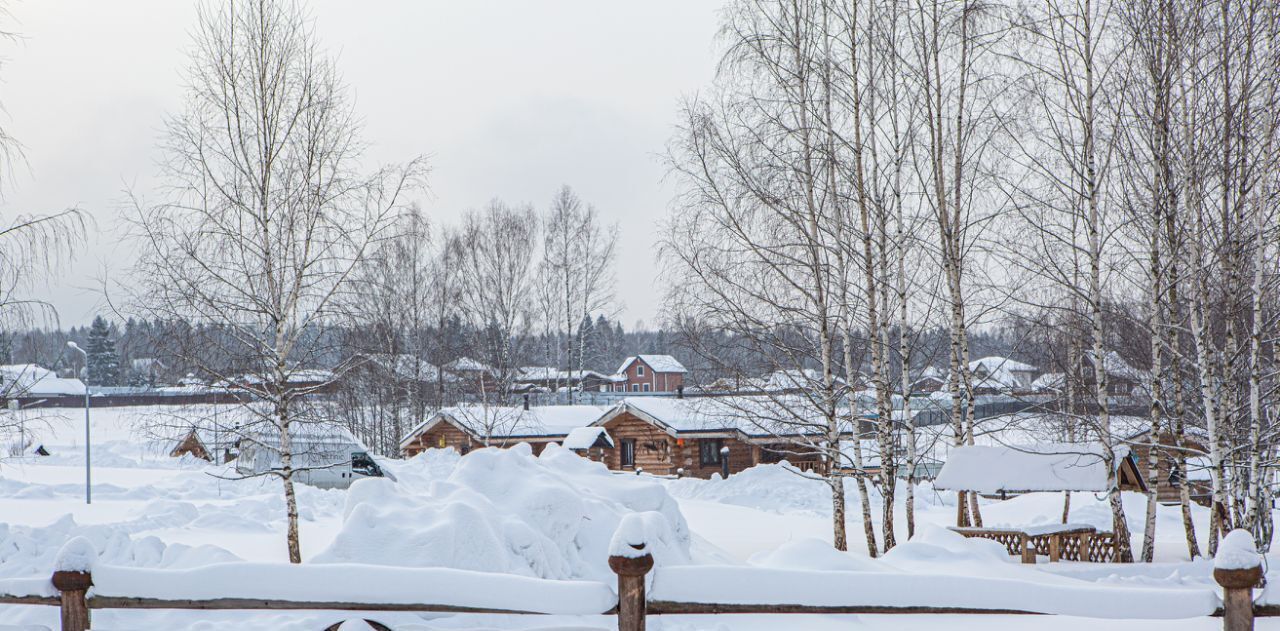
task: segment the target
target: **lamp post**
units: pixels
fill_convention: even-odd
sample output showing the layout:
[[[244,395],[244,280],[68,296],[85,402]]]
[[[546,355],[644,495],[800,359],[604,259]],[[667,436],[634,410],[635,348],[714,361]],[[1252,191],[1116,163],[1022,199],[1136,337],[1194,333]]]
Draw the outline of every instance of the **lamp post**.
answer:
[[[85,416],[85,469],[86,481],[85,494],[86,504],[91,504],[91,461],[90,438],[90,395],[87,381],[85,384],[85,398],[84,402]],[[88,377],[87,370],[88,356],[86,351],[80,347],[73,341],[68,341],[68,347],[80,353],[84,356],[85,364],[85,377]]]

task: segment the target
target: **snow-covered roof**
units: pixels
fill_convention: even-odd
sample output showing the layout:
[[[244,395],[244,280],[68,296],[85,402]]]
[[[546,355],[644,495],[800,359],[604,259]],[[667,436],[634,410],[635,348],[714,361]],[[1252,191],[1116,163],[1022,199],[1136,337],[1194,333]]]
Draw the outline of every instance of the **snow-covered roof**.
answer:
[[[400,378],[433,381],[439,377],[438,370],[434,365],[413,355],[412,354],[371,354],[367,356],[370,362]]]
[[[1030,387],[1031,383],[1030,374],[1038,370],[1034,366],[1003,357],[991,356],[969,362],[969,371],[974,374],[972,381],[973,388],[986,388],[998,390],[1011,390]]]
[[[970,370],[975,370],[981,367],[991,373],[1001,370],[1016,372],[1033,372],[1037,370],[1034,366],[1004,357],[994,356],[990,356],[974,360],[969,363]]]
[[[740,396],[681,398],[659,397],[626,397],[594,424],[602,425],[623,412],[628,412],[671,433],[729,432],[736,431],[751,436],[790,435],[814,433],[825,430],[826,421],[817,408],[802,395],[789,396]],[[847,417],[847,408],[837,412]],[[853,431],[851,425],[841,431]]]
[[[766,392],[779,392],[804,389],[818,389],[823,382],[823,376],[821,372],[815,369],[808,368],[806,369],[794,369],[778,370],[768,374],[760,382],[759,389]],[[840,378],[833,375],[833,383],[842,387],[846,382]]]
[[[455,372],[490,372],[491,368],[485,364],[467,357],[461,357],[444,365],[444,369]]]
[[[1107,490],[1108,473],[1104,465],[1101,446],[1097,444],[1043,444],[1016,448],[996,446],[961,446],[953,447],[935,481],[935,488],[942,490],[967,490],[981,493],[1059,491],[1103,492]],[[1117,456],[1125,456],[1128,452],[1117,448]]]
[[[292,369],[286,375],[287,383],[294,384],[326,383],[334,380],[335,372],[325,369]],[[256,385],[264,383],[263,375],[248,373],[238,378],[238,382],[245,385]]]
[[[631,364],[638,359],[650,367],[654,372],[665,373],[686,373],[687,371],[681,363],[673,357],[669,355],[655,355],[643,354],[641,355],[628,357],[616,372],[619,373],[624,373]]]
[[[1150,379],[1150,372],[1136,368],[1123,359],[1120,354],[1114,351],[1106,351],[1104,354],[1104,367],[1109,377],[1120,377],[1134,382],[1142,383]],[[1085,352],[1091,362],[1093,355],[1092,350]]]
[[[1048,390],[1060,390],[1066,386],[1066,374],[1060,373],[1046,373],[1035,379],[1031,384],[1032,388],[1039,391]]]
[[[32,364],[14,364],[12,365],[0,365],[0,394],[6,397],[19,397],[75,395],[84,396],[86,387],[81,380],[72,378],[59,378],[54,371]]]
[[[488,436],[502,439],[525,438],[552,438],[566,436],[574,429],[587,426],[602,416],[609,408],[590,405],[563,405],[535,406],[525,409],[521,406],[491,406],[476,404],[466,404],[441,409],[407,432],[401,442],[401,446],[407,446],[421,433],[441,422],[449,422],[477,438]]]
[[[614,445],[614,442],[603,427],[590,426],[592,427],[581,427],[575,428],[569,432],[562,445],[565,449],[578,450],[584,450],[592,448],[602,439],[611,449]]]
[[[940,381],[944,381],[946,377],[946,373],[935,366],[930,365],[925,367],[916,378],[917,380],[928,379],[935,379]]]
[[[578,380],[590,377],[603,379],[603,375],[595,371],[587,370],[566,370],[548,366],[526,366],[516,370],[516,379],[526,381],[565,381]]]

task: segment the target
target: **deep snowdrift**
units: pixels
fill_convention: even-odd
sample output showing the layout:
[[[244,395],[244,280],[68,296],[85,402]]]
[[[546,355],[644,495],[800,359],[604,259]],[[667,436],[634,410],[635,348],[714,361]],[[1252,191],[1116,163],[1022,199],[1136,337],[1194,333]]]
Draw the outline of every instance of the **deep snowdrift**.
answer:
[[[398,483],[387,479],[360,480],[349,489],[342,527],[330,547],[311,559],[318,563],[361,563],[421,567],[441,567],[509,573],[556,579],[581,578],[612,579],[607,563],[609,543],[623,516],[635,512],[647,513],[645,521],[651,525],[649,546],[658,564],[689,563],[690,534],[676,503],[659,483],[614,475],[603,466],[552,445],[536,458],[526,444],[509,449],[481,449],[459,459],[451,450],[430,450],[394,467]]]
[[[799,511],[830,515],[832,502],[830,486],[822,479],[797,469],[786,461],[775,464],[757,465],[724,479],[716,475],[710,479],[688,478],[666,481],[666,487],[677,498],[710,501],[741,506],[778,513],[791,513]],[[917,484],[915,498],[917,508],[946,504],[947,498],[932,489],[931,485]],[[856,482],[853,478],[843,478],[847,504],[853,511],[858,501]],[[869,499],[873,505],[880,505],[883,499],[874,484],[867,483]],[[896,491],[899,503],[906,495],[906,482],[899,479]]]

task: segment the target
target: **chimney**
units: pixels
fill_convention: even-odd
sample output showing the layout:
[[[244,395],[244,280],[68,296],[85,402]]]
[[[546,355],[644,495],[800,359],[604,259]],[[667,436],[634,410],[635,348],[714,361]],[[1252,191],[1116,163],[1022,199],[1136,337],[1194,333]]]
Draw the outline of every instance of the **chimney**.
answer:
[[[683,384],[677,386],[676,393],[676,398],[679,399],[683,399]]]
[[[530,409],[530,401],[529,394],[523,394],[523,409],[527,411]]]

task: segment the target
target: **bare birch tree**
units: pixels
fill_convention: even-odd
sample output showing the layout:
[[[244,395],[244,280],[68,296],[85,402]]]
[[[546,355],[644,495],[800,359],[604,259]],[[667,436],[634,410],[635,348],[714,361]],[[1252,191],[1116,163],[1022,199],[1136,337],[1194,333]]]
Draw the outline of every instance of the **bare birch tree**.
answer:
[[[280,479],[285,497],[289,561],[301,562],[292,442],[298,425],[323,421],[308,395],[327,383],[296,387],[298,373],[316,366],[327,342],[318,332],[340,320],[343,295],[350,290],[354,274],[372,248],[393,234],[394,219],[404,204],[403,194],[420,184],[422,160],[383,169],[368,177],[359,175],[359,127],[333,62],[324,54],[300,5],[282,0],[253,0],[202,5],[194,31],[185,110],[168,121],[163,168],[166,184],[156,205],[135,201],[135,227],[141,254],[134,274],[138,285],[135,307],[142,314],[161,320],[180,319],[200,325],[177,350],[210,379],[235,385],[249,420],[240,431],[276,436],[279,467],[263,473]]]
[[[569,403],[574,404],[577,387],[573,376],[576,371],[580,377],[585,367],[585,339],[580,329],[581,323],[587,318],[610,307],[614,299],[614,274],[613,267],[618,234],[617,225],[605,226],[596,208],[582,202],[569,186],[564,186],[555,196],[544,220],[541,272],[549,311],[546,324],[563,346],[564,366],[568,369]]]

